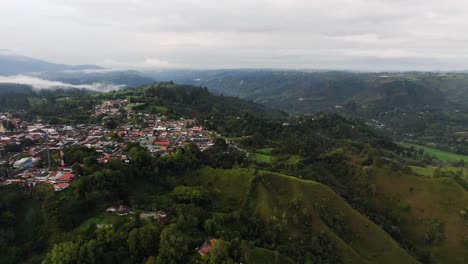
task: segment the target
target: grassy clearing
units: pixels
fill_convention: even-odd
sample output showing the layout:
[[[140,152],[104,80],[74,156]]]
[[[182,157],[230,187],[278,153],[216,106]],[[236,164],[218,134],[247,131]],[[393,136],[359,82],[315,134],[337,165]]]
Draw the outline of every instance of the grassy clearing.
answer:
[[[127,105],[127,107],[132,109],[141,108],[145,106],[147,104],[145,103],[131,103]]]
[[[432,166],[423,167],[415,166],[410,166],[410,167],[414,173],[420,176],[431,177],[434,175],[434,171],[436,167]]]
[[[272,154],[273,148],[265,148],[261,149],[257,149],[255,152],[255,159],[257,163],[262,164],[270,164],[272,161]]]
[[[261,154],[259,153],[255,153],[255,159],[257,163],[264,163],[268,164],[271,163],[272,159],[272,156],[268,155]]]
[[[410,143],[401,143],[400,145],[404,147],[413,147],[417,149],[423,149],[425,154],[426,153],[442,161],[447,162],[457,162],[461,160],[463,160],[468,163],[468,156],[466,155],[462,155],[450,152],[445,151],[438,149]]]
[[[265,148],[261,149],[257,149],[256,152],[257,153],[258,153],[271,156],[273,151],[273,148]]]
[[[295,263],[293,260],[285,256],[273,251],[266,249],[257,247],[253,249],[247,248],[249,247],[244,246],[242,251],[244,252],[244,256],[246,260],[247,263],[258,263],[281,264],[291,264]]]
[[[166,107],[160,106],[152,106],[147,109],[147,111],[148,111],[152,113],[158,113],[165,114],[170,110]]]
[[[251,186],[251,182],[253,178],[253,172],[245,169],[239,169],[225,170],[206,167],[201,169],[194,175],[189,175],[184,177],[183,183],[190,185],[201,185],[208,189],[214,193],[213,201],[215,210],[221,212],[231,212],[240,208],[244,203]]]
[[[120,217],[124,217],[126,216],[109,215],[111,214],[102,213],[85,221],[82,223],[77,227],[76,227],[75,231],[79,233],[84,233],[88,232],[98,224],[111,224],[115,223],[118,219]]]
[[[432,178],[434,176],[436,169],[440,169],[442,173],[446,172],[459,173],[461,169],[462,172],[460,178],[468,182],[468,168],[464,168],[451,166],[440,166],[442,167],[432,166],[421,167],[419,166],[410,166],[410,167],[414,173],[420,176]]]

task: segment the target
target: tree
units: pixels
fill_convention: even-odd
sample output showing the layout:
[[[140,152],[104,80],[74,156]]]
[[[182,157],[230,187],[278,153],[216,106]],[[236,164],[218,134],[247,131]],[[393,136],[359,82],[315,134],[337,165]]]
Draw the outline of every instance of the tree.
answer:
[[[183,203],[187,203],[202,204],[208,201],[208,191],[204,188],[200,186],[193,187],[185,186],[178,186],[173,190],[172,195],[173,199],[177,202]]]
[[[68,241],[70,242],[65,242],[57,244],[55,244],[52,250],[46,257],[42,263],[43,264],[69,264],[76,263],[77,261],[79,249],[80,248],[78,244]]]
[[[186,263],[187,258],[186,256],[190,251],[191,247],[190,245],[190,241],[186,234],[182,232],[173,224],[164,229],[161,234],[160,240],[160,244],[159,255],[157,259],[157,264],[167,264]]]
[[[228,264],[235,263],[233,259],[231,258],[230,257],[230,243],[223,240],[217,240],[214,244],[209,254],[208,255],[208,263],[211,264],[217,264],[221,263],[224,264]]]
[[[130,231],[128,238],[128,242],[129,250],[132,255],[136,256],[139,261],[147,257],[157,255],[159,246],[160,228],[152,224],[149,224],[140,228],[135,228]]]
[[[79,250],[78,259],[78,263],[88,264],[96,263],[100,263],[104,255],[104,251],[102,245],[97,241],[93,239],[90,240],[82,244]]]

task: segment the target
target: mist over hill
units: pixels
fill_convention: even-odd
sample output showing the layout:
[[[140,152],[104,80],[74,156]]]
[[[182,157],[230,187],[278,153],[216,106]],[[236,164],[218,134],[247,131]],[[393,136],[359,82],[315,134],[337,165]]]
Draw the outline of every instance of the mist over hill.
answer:
[[[146,84],[152,83],[153,79],[137,71],[108,69],[93,65],[81,65],[73,66],[62,64],[58,64],[23,56],[0,53],[0,83],[9,83],[29,85],[35,89],[53,89],[68,88],[85,89],[95,91],[103,91],[118,90],[127,87],[134,87]]]

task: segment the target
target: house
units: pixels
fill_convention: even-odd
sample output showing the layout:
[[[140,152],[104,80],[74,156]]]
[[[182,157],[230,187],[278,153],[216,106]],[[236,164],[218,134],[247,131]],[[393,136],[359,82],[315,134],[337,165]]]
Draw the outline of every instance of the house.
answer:
[[[164,211],[160,210],[155,214],[157,215],[157,219],[159,223],[165,225],[169,220],[167,213]]]
[[[67,183],[58,183],[60,184],[55,184],[54,186],[54,190],[57,191],[61,191],[69,187],[70,185]]]
[[[11,142],[11,138],[9,137],[0,137],[0,142],[7,143]]]
[[[217,239],[211,238],[206,241],[205,242],[202,246],[199,247],[198,252],[201,256],[204,256],[210,252],[214,244],[216,243]]]
[[[19,160],[15,162],[14,161],[13,167],[16,168],[22,168],[31,167],[33,166],[33,162],[32,158],[23,158]]]
[[[166,146],[166,147],[170,145],[170,142],[168,141],[156,141],[155,140],[154,145],[161,146],[161,147]]]
[[[167,149],[170,144],[170,142],[168,141],[155,141],[153,144],[159,147],[160,147],[161,150],[167,150]]]
[[[57,182],[63,182],[67,183],[71,181],[75,178],[75,175],[71,173],[65,173],[65,174],[57,178],[56,179]]]
[[[191,129],[192,131],[193,132],[198,133],[203,131],[203,127],[201,126],[196,126]]]
[[[104,156],[99,159],[98,162],[98,163],[102,164],[107,163],[108,159],[109,160],[111,156],[111,154],[104,154]]]
[[[107,213],[114,213],[118,215],[126,215],[130,212],[130,208],[124,205],[117,205],[119,206],[111,207],[107,209],[106,210]]]
[[[62,176],[62,172],[58,171],[53,171],[49,173],[48,177],[53,180],[55,180],[60,177]]]

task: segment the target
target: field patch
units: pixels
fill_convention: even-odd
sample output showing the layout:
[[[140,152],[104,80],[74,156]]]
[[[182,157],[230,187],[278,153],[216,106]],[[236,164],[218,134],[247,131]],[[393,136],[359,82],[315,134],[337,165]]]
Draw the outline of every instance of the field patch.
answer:
[[[206,167],[199,170],[193,175],[188,175],[184,176],[182,183],[193,186],[198,185],[202,186],[209,190],[213,195],[212,200],[215,211],[224,212],[231,212],[240,209],[246,200],[248,193],[250,189],[252,180],[254,176],[252,171],[245,169],[230,169],[232,170],[215,169],[208,167]]]
[[[88,219],[81,223],[75,230],[79,233],[84,233],[88,232],[99,224],[104,225],[110,225],[114,223],[120,218],[124,217],[126,216],[121,216],[113,215],[105,213],[102,213],[98,215]]]
[[[468,156],[466,155],[462,155],[430,147],[415,144],[407,143],[402,143],[401,146],[406,147],[413,147],[416,149],[423,149],[425,154],[427,154],[445,162],[457,162],[461,160],[468,162]]]
[[[262,164],[260,163],[268,164],[272,162],[272,154],[273,148],[264,148],[262,149],[257,149],[255,152],[255,160],[256,162]]]

